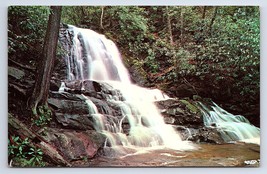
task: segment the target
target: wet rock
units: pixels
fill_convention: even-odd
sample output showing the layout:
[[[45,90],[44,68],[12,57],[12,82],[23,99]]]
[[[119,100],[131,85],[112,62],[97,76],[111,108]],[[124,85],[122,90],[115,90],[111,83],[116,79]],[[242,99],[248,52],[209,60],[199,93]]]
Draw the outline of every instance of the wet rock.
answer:
[[[54,147],[58,149],[59,152],[69,161],[73,161],[82,159],[87,158],[92,158],[96,155],[98,151],[103,145],[105,140],[104,136],[94,131],[89,131],[77,132],[73,130],[58,129],[52,128],[47,128],[43,134],[46,134],[42,137],[48,142],[54,145]]]
[[[69,100],[63,99],[49,98],[48,101],[49,105],[52,107],[55,112],[66,113],[74,113],[85,114],[89,114],[88,106],[85,101]]]
[[[129,70],[131,77],[131,81],[132,79],[133,83],[135,83],[141,86],[146,86],[148,85],[148,81],[146,75],[147,74],[141,67],[134,64],[127,69]]]
[[[67,79],[67,67],[64,57],[62,55],[58,55],[55,60],[54,66],[54,70],[53,70],[51,78],[52,82],[54,80],[62,81]]]
[[[157,101],[156,103],[162,114],[166,120],[174,120],[173,125],[182,125],[186,127],[193,128],[198,128],[203,127],[203,121],[202,116],[198,109],[187,101],[186,100],[187,104],[183,104],[185,103],[185,100],[171,99],[167,99],[169,100]],[[191,108],[190,110],[186,105],[190,106]]]
[[[190,110],[191,113],[197,114],[199,111],[199,109],[187,100],[181,100],[179,101],[186,105],[187,109]]]
[[[183,126],[176,126],[176,129],[180,134],[182,138],[182,140],[186,140],[191,141],[198,143],[204,143],[219,144],[223,144],[225,143],[223,139],[222,139],[218,130],[214,128],[210,128],[204,127],[198,129],[192,128],[187,128]]]
[[[108,102],[95,98],[91,98],[93,97],[90,98],[93,103],[95,104],[98,109],[99,113],[110,115],[114,115],[113,113],[113,109],[109,106]]]
[[[65,128],[68,128],[80,130],[95,130],[95,125],[94,114],[100,114],[107,119],[111,123],[105,123],[108,125],[113,123],[111,122],[119,122],[122,118],[122,113],[120,108],[116,102],[109,101],[93,97],[87,96],[83,94],[79,94],[64,92],[50,92],[48,102],[52,109],[55,117],[58,123]],[[82,84],[76,80],[77,83],[72,83],[74,88]],[[90,86],[89,80],[84,86]],[[71,87],[70,85],[69,83],[69,87]]]
[[[96,82],[89,80],[74,80],[72,81],[65,81],[66,87],[73,90],[80,91],[78,90],[82,91],[86,91],[90,92],[91,91],[96,91],[97,93],[97,91],[94,85],[96,85],[97,88],[97,82]]]
[[[87,114],[77,114],[59,113],[55,113],[56,120],[65,127],[78,130],[94,130],[94,121],[92,117]]]
[[[203,142],[217,144],[223,144],[225,143],[217,129],[212,128],[208,128],[204,127],[203,129],[199,129],[199,133],[194,134],[190,140],[192,141],[199,142]]]
[[[185,113],[181,108],[177,107],[178,108],[169,108],[166,110],[166,114],[173,115],[173,116],[178,115],[184,115]]]
[[[164,117],[164,119],[165,123],[173,125],[180,134],[182,139],[182,140],[186,140],[191,141],[198,143],[204,143],[221,144],[225,143],[223,139],[221,137],[219,131],[215,128],[208,128],[204,126],[202,115],[200,111],[196,105],[195,102],[189,99],[185,99],[181,100],[177,99],[167,99],[169,100],[160,101],[156,102],[157,105],[160,110],[161,108],[161,112]]]
[[[50,90],[53,91],[58,91],[61,85],[61,81],[57,79],[53,76],[52,78],[51,76],[50,83]]]
[[[175,119],[171,117],[164,117],[164,122],[167,124],[174,124],[175,123]]]
[[[180,106],[180,104],[178,100],[179,99],[173,98],[171,98],[166,100],[156,101],[155,103],[159,109],[165,109],[173,107],[177,107],[176,108]]]
[[[82,95],[78,94],[74,94],[66,92],[55,92],[53,91],[49,93],[49,98],[60,99],[66,100],[79,101],[77,102],[81,101],[85,101],[85,99]]]

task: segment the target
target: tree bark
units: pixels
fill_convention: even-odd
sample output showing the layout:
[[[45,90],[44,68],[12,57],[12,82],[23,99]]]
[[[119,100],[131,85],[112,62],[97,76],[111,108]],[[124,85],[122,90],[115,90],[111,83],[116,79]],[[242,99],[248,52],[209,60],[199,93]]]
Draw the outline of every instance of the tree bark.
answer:
[[[35,116],[36,114],[36,110],[37,106],[42,105],[47,105],[47,101],[50,84],[49,82],[51,77],[52,71],[54,65],[54,61],[56,56],[56,51],[59,33],[60,22],[61,14],[61,7],[59,6],[52,6],[51,9],[51,13],[49,17],[46,34],[44,42],[42,57],[42,59],[38,62],[37,71],[34,89],[30,100],[30,110],[31,108]]]
[[[218,9],[218,7],[215,7],[213,15],[209,26],[209,35],[213,34],[212,33],[212,27],[216,18]]]
[[[205,19],[207,6],[203,6],[202,17],[202,19]]]
[[[180,44],[183,48],[183,35],[184,21],[184,7],[181,7],[180,18],[180,27],[181,25],[180,29],[181,27],[180,34]]]
[[[173,39],[172,29],[171,25],[171,21],[169,11],[168,6],[166,6],[166,10],[167,20],[167,24],[169,36],[170,44],[173,45],[174,44]]]
[[[104,10],[104,6],[101,6],[101,11],[100,24],[101,29],[104,29],[103,24]]]

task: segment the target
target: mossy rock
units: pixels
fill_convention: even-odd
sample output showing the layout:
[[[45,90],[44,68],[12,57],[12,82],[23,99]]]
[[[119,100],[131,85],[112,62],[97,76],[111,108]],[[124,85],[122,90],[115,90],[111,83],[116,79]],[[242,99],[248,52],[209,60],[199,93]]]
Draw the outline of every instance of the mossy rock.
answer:
[[[186,100],[181,100],[179,101],[186,105],[187,109],[192,113],[197,114],[199,110],[199,109],[188,101]]]
[[[203,97],[201,97],[198,95],[193,95],[193,100],[198,101],[204,100],[201,98]]]

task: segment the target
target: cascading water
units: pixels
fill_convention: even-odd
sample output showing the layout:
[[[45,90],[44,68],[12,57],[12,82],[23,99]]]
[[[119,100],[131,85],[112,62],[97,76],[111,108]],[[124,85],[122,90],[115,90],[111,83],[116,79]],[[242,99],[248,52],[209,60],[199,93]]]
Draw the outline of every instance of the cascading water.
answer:
[[[123,65],[120,54],[115,44],[104,36],[97,33],[91,30],[78,28],[70,25],[67,30],[72,34],[72,46],[66,59],[67,65],[67,77],[69,81],[76,80],[85,80],[100,81],[111,88],[118,90],[119,92],[106,97],[107,101],[119,107],[123,116],[119,117],[101,114],[89,97],[82,95],[88,106],[89,112],[95,121],[95,129],[108,137],[106,144],[115,149],[122,149],[120,147],[134,148],[143,147],[163,147],[181,150],[191,150],[196,148],[190,142],[181,140],[180,135],[176,132],[172,126],[165,124],[163,118],[154,103],[155,100],[163,100],[169,98],[159,90],[142,88],[132,84],[127,70]],[[130,126],[129,132],[124,132],[122,125],[123,122],[128,122]],[[62,84],[61,91],[65,84]]]
[[[87,29],[79,28],[69,25],[69,29],[73,34],[72,40],[73,44],[71,49],[70,54],[67,59],[68,73],[68,80],[82,80],[86,79],[95,80],[112,80],[121,81],[125,83],[130,83],[129,77],[128,73],[121,60],[120,54],[115,44],[104,36],[97,33],[91,30]]]
[[[205,126],[210,127],[214,127],[218,129],[221,134],[221,135],[225,142],[240,141],[246,142],[249,143],[259,144],[260,146],[260,129],[251,124],[250,123],[246,118],[240,115],[234,115],[226,111],[213,102],[213,106],[210,109],[204,105],[205,104],[200,103],[202,110],[204,122]]]

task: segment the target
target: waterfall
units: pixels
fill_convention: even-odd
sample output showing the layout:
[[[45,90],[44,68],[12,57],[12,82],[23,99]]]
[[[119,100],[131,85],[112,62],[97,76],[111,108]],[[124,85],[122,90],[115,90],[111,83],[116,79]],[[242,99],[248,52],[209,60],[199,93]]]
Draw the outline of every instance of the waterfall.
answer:
[[[105,135],[107,138],[106,146],[110,146],[115,149],[121,149],[117,147],[141,148],[146,147],[163,147],[180,150],[191,150],[196,148],[189,141],[182,141],[180,136],[171,125],[168,125],[164,123],[163,117],[154,103],[157,100],[163,100],[169,97],[158,89],[149,89],[140,87],[131,83],[128,71],[123,64],[121,56],[115,44],[104,36],[88,29],[79,28],[69,25],[67,32],[71,35],[72,45],[66,58],[67,70],[67,78],[69,81],[76,80],[87,80],[98,81],[120,92],[115,92],[104,99],[121,109],[122,117],[107,115],[99,112],[93,101],[91,101],[89,97],[82,95],[88,107],[89,113],[94,118],[95,130]],[[123,121],[129,123],[130,127],[129,132],[124,132],[122,125]],[[62,84],[62,88],[64,88],[64,84]]]
[[[209,127],[213,127],[219,130],[220,133],[225,142],[240,141],[250,143],[260,144],[260,129],[251,124],[250,123],[246,118],[240,115],[234,115],[228,112],[217,105],[214,102],[210,109],[207,107],[202,103],[200,103],[201,108],[203,115],[203,119],[205,126]]]
[[[130,83],[130,79],[127,70],[124,66],[122,62],[120,54],[116,46],[112,41],[108,39],[103,35],[99,34],[94,31],[87,29],[79,28],[69,25],[69,32],[73,33],[72,40],[73,44],[71,49],[70,54],[67,59],[68,75],[68,80],[82,80],[86,79],[95,80],[112,80],[121,81],[125,83]]]

